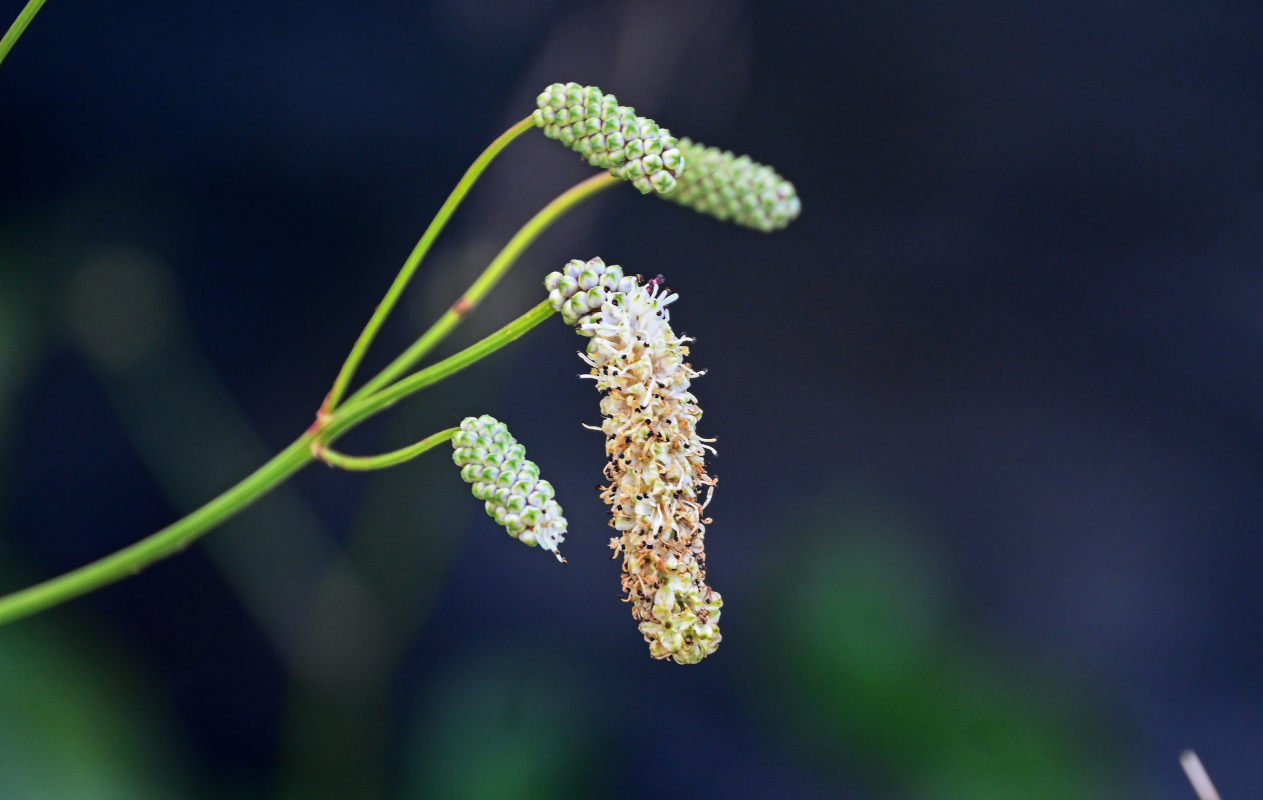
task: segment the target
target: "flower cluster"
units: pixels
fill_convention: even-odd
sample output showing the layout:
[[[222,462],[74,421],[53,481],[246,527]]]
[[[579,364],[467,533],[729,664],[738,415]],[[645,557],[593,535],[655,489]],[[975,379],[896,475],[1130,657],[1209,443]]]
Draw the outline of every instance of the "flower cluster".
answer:
[[[678,663],[695,663],[716,650],[721,638],[718,626],[723,598],[705,582],[704,506],[716,481],[705,471],[704,454],[711,447],[694,430],[702,413],[688,387],[697,374],[685,361],[688,337],[678,337],[670,327],[667,306],[677,298],[652,281],[645,285],[624,276],[618,266],[607,266],[599,259],[572,261],[546,279],[552,305],[590,341],[583,356],[598,387],[605,394],[600,403],[608,457],[602,498],[611,508],[611,526],[621,534],[610,545],[623,559],[623,588],[653,658],[672,658]]]
[[[598,257],[590,261],[572,260],[565,266],[564,271],[553,272],[546,277],[545,288],[549,290],[549,300],[554,309],[560,312],[567,325],[575,326],[584,318],[601,308],[611,293],[627,294],[636,291],[639,285],[634,276],[624,276],[619,265],[607,265]]]
[[[538,465],[525,457],[525,449],[509,433],[505,424],[488,415],[464,418],[459,430],[452,438],[454,462],[461,467],[461,477],[472,486],[473,496],[484,501],[487,513],[513,537],[530,546],[538,545],[555,554],[560,562],[564,560],[557,549],[565,536],[567,523],[560,506],[554,499],[554,490],[549,482],[540,479]]]
[[[666,195],[666,199],[720,219],[768,232],[784,228],[800,214],[801,205],[794,186],[770,167],[754,161],[747,156],[740,156],[682,138],[677,144],[689,166],[689,171],[679,179],[676,190]]]
[[[608,170],[616,177],[630,182],[642,193],[669,193],[676,187],[677,179],[684,170],[685,160],[677,146],[677,139],[651,119],[637,115],[634,108],[620,105],[614,95],[604,93],[597,87],[586,87],[573,83],[554,83],[537,96],[537,108],[532,118],[549,138],[556,139],[585,157],[591,165]]]

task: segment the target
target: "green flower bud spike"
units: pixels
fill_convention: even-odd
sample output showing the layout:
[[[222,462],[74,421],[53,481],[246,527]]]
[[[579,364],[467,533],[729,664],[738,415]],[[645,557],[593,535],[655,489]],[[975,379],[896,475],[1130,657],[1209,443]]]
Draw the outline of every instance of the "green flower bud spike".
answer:
[[[565,537],[567,523],[560,506],[554,499],[553,486],[540,478],[538,465],[525,457],[525,449],[509,433],[505,424],[488,415],[465,418],[451,440],[454,448],[453,460],[461,469],[462,479],[471,484],[474,497],[484,501],[487,513],[513,537],[530,546],[539,546],[555,554],[559,561],[565,561],[557,549]]]
[[[545,286],[549,291],[549,301],[553,308],[561,313],[564,320],[568,325],[574,326],[584,317],[601,308],[610,292],[627,293],[635,291],[639,285],[634,277],[624,276],[619,265],[607,265],[598,257],[587,262],[576,260],[569,261],[563,271],[551,273],[545,280]]]
[[[720,219],[766,232],[782,229],[800,214],[801,205],[793,184],[785,180],[772,168],[754,161],[747,156],[739,156],[683,138],[679,140],[678,147],[689,165],[689,171],[679,179],[677,189],[664,197],[668,200]]]
[[[620,535],[610,541],[612,549],[623,557],[622,587],[652,657],[682,664],[696,663],[718,648],[722,597],[706,583],[704,536],[709,520],[703,512],[716,480],[705,471],[704,455],[713,448],[695,432],[702,413],[689,389],[691,380],[699,375],[685,360],[688,338],[674,334],[667,306],[678,297],[663,290],[656,280],[643,285],[597,258],[586,262],[576,260],[545,278],[551,305],[589,341],[584,359],[603,397],[600,404],[608,458],[601,498],[612,508],[610,524]]]
[[[654,192],[665,194],[673,190],[685,167],[685,160],[677,146],[677,139],[651,119],[639,116],[632,107],[619,105],[614,95],[604,93],[596,87],[554,83],[537,96],[537,109],[531,118],[548,137],[559,141],[584,156],[592,166],[609,170],[613,176],[630,182],[643,194]]]

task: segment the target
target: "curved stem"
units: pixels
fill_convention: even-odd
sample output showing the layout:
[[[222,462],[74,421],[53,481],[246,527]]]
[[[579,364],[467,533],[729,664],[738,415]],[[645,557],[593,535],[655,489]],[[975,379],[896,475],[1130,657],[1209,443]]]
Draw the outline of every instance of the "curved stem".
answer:
[[[355,456],[344,454],[326,447],[319,447],[316,452],[319,458],[332,466],[353,471],[371,471],[390,467],[409,461],[438,445],[450,440],[461,428],[454,427],[439,432],[409,446],[375,456]]]
[[[361,422],[389,407],[399,400],[464,368],[515,340],[553,313],[551,306],[545,301],[503,328],[465,349],[407,378],[376,394],[348,404],[333,413],[322,431],[312,428],[243,480],[198,509],[148,537],[80,568],[22,590],[0,597],[0,625],[31,615],[132,575],[149,565],[184,549],[217,525],[245,508],[313,460],[316,452]]]
[[[413,366],[447,335],[485,296],[496,284],[524,251],[554,222],[580,202],[620,182],[608,172],[603,172],[573,186],[558,196],[531,218],[510,240],[457,302],[428,330],[405,351],[352,396],[351,401],[363,398],[389,384]]]
[[[494,158],[517,137],[534,126],[532,119],[528,116],[504,132],[485,149],[471,165],[454,188],[414,248],[353,346],[321,408],[322,412],[329,413],[336,408],[379,329],[398,301],[422,260],[439,234],[478,178]]]
[[[432,243],[485,166],[502,148],[532,125],[529,117],[504,133],[471,166],[418,243],[353,348],[321,410],[318,423],[250,475],[203,506],[150,536],[82,567],[0,598],[0,625],[28,616],[129,576],[189,546],[212,528],[245,508],[313,460],[320,453],[348,469],[379,468],[404,461],[449,438],[455,431],[445,431],[410,447],[373,457],[355,457],[329,451],[327,446],[350,429],[407,396],[461,370],[520,337],[555,312],[546,300],[499,330],[459,352],[405,378],[395,380],[440,341],[499,280],[519,256],[550,224],[579,202],[618,182],[606,172],[577,184],[553,200],[522,227],[460,299],[424,336],[340,407],[336,407],[367,348]],[[42,4],[42,0],[32,0],[3,40],[9,49]]]
[[[151,535],[110,555],[57,577],[0,598],[0,625],[33,614],[134,574],[149,565],[182,550],[207,531],[234,515],[306,465],[314,457],[310,446],[316,437],[307,432],[254,472],[228,490],[188,515]]]
[[[549,301],[545,300],[501,329],[470,346],[371,395],[352,398],[333,415],[320,437],[322,443],[330,442],[364,420],[391,406],[399,400],[465,368],[520,337],[554,313]]]
[[[0,40],[0,63],[2,63],[44,4],[45,0],[29,0],[8,30]]]

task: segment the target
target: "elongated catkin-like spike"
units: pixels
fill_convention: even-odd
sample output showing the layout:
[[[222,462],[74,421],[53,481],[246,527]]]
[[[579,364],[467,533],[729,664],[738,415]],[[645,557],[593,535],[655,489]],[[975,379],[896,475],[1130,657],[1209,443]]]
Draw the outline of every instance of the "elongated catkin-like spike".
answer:
[[[461,467],[462,478],[472,485],[473,496],[484,501],[487,513],[513,537],[530,546],[537,545],[555,554],[559,561],[564,561],[558,549],[565,536],[567,524],[560,506],[554,499],[553,486],[540,478],[538,465],[525,457],[525,448],[510,435],[505,424],[488,415],[464,418],[458,432],[452,438],[454,462]]]
[[[539,94],[533,120],[549,138],[556,139],[585,157],[591,165],[608,170],[616,177],[630,182],[642,193],[671,193],[685,167],[685,162],[677,145],[677,139],[651,119],[638,115],[633,107],[619,105],[614,95],[604,93],[597,87],[572,83],[554,83]]]
[[[545,282],[552,304],[589,341],[584,359],[603,396],[601,405],[608,460],[602,497],[611,508],[611,524],[619,533],[610,546],[623,556],[623,589],[653,658],[672,658],[678,663],[695,663],[715,651],[721,639],[718,626],[723,598],[706,584],[704,540],[706,523],[702,508],[716,481],[705,471],[704,452],[713,449],[694,430],[702,413],[688,387],[697,374],[685,361],[688,339],[674,334],[666,307],[677,298],[653,282],[643,285],[622,275],[620,268],[594,260],[569,262],[563,271],[550,274]]]
[[[801,206],[795,187],[770,167],[754,161],[747,156],[740,156],[682,138],[677,144],[690,170],[680,177],[676,189],[663,198],[722,220],[767,232],[783,229],[800,214]]]

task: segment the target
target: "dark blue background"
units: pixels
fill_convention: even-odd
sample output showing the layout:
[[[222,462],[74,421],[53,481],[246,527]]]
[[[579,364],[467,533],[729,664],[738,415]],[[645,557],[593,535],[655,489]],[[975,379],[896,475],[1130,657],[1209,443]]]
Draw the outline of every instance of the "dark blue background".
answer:
[[[355,452],[390,449],[480,412],[504,418],[553,483],[572,523],[565,567],[509,541],[481,513],[443,454],[373,478],[310,468],[282,493],[188,552],[129,581],[0,632],[0,703],[40,696],[29,717],[0,711],[0,776],[38,796],[67,796],[65,763],[96,764],[77,743],[130,738],[98,758],[121,796],[342,796],[502,796],[1191,797],[1175,756],[1195,746],[1227,798],[1263,793],[1262,591],[1263,454],[1263,16],[1253,3],[785,3],[551,2],[107,4],[52,0],[0,70],[0,447],[4,455],[0,563],[5,589],[61,572],[133,541],[221,490],[307,427],[344,354],[420,232],[473,157],[555,80],[597,84],[674,131],[769,162],[799,187],[804,216],[781,234],[755,234],[619,188],[569,215],[541,239],[443,352],[487,332],[542,299],[541,278],[568,259],[598,256],[670,282],[676,328],[692,335],[705,434],[719,437],[708,567],[726,602],[720,653],[695,668],[652,662],[621,602],[595,484],[600,478],[597,396],[577,375],[579,339],[555,322],[345,442]],[[451,225],[369,361],[377,367],[421,332],[533,211],[591,170],[554,142],[532,134],[495,163]]]

